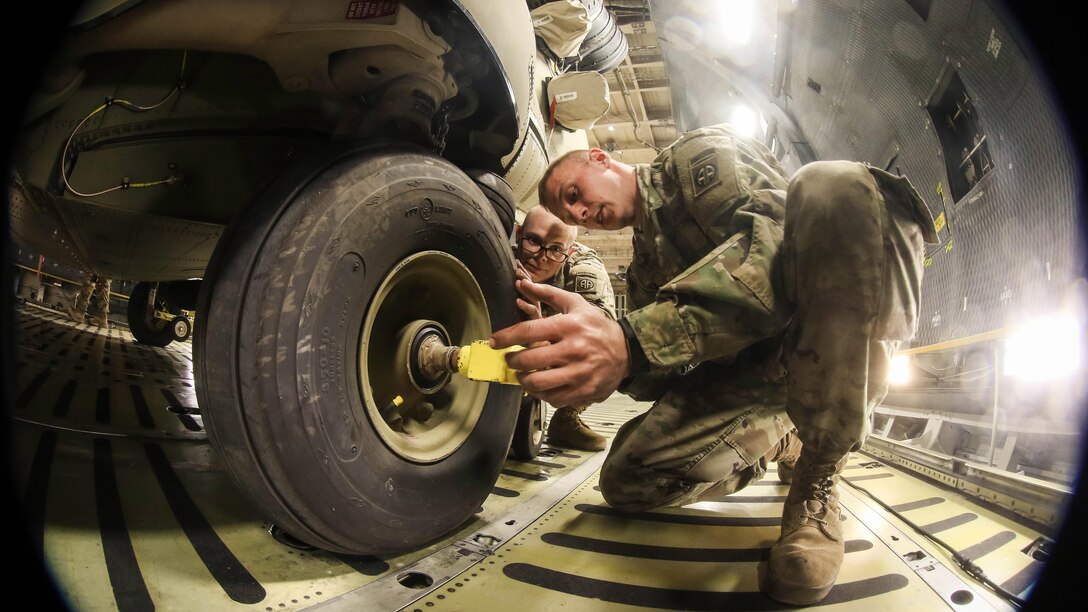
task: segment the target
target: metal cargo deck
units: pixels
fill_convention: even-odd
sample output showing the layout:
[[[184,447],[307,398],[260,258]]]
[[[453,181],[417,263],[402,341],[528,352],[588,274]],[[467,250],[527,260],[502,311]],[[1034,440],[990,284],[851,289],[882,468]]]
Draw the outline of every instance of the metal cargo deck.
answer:
[[[155,349],[135,344],[125,328],[102,329],[72,323],[56,312],[25,303],[16,309],[17,328],[14,442],[19,491],[28,516],[27,533],[43,553],[57,589],[73,610],[460,610],[784,609],[759,591],[760,568],[777,533],[787,486],[779,483],[773,470],[761,481],[722,502],[620,516],[604,503],[596,483],[605,453],[575,452],[547,445],[535,461],[508,459],[487,501],[470,522],[434,545],[396,557],[352,557],[306,548],[265,523],[238,492],[205,438],[193,388],[191,344]],[[1042,564],[1031,555],[1043,527],[973,501],[961,492],[909,473],[869,450],[852,455],[841,485],[847,556],[837,584],[819,609],[1008,610],[1011,606],[960,569],[951,554],[912,528],[906,521],[937,537],[982,569],[990,580],[1016,595],[1027,593]],[[618,394],[585,412],[584,419],[608,437],[626,420],[650,408]]]

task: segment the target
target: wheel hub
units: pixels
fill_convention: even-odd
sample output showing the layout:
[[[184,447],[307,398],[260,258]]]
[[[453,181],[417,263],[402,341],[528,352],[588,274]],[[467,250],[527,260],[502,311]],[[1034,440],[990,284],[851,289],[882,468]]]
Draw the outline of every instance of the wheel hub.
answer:
[[[448,333],[439,322],[426,320],[417,320],[405,326],[398,334],[396,363],[403,367],[412,388],[425,395],[429,395],[438,391],[451,379],[451,375],[456,369],[457,348],[449,346],[450,342]]]
[[[174,324],[174,333],[176,337],[180,338],[186,336],[188,331],[188,323],[181,319],[177,319]]]
[[[422,463],[438,461],[452,453],[468,438],[478,421],[487,397],[488,385],[450,374],[455,368],[458,347],[488,336],[490,332],[490,320],[483,294],[471,272],[455,257],[441,251],[424,251],[405,258],[388,273],[368,306],[360,341],[359,359],[360,385],[367,413],[377,432],[390,449],[406,459]]]

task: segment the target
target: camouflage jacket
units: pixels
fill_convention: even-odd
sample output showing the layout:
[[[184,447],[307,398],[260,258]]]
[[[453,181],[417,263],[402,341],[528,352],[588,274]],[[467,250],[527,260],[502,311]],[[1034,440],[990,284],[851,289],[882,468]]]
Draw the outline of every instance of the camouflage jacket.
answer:
[[[605,266],[594,250],[575,241],[573,251],[554,278],[548,284],[578,294],[608,315],[610,319],[616,320],[614,291]],[[549,305],[543,304],[543,316],[550,316],[557,313]]]
[[[629,314],[625,315],[650,364],[650,372],[642,378],[670,377],[678,367],[711,361],[725,365],[733,363],[741,351],[764,340],[778,347],[794,308],[785,298],[779,266],[779,252],[782,240],[787,172],[761,143],[735,137],[726,125],[689,131],[650,164],[636,166],[639,191],[644,201],[639,225],[633,235],[634,256],[628,271]]]

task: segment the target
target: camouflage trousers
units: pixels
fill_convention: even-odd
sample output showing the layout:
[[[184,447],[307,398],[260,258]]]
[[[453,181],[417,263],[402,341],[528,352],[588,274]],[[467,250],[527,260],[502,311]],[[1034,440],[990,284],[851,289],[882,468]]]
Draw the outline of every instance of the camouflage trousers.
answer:
[[[639,511],[665,505],[681,505],[707,499],[718,499],[761,479],[767,468],[766,454],[793,426],[785,412],[786,388],[784,378],[764,375],[755,368],[737,369],[706,362],[677,379],[649,411],[625,423],[615,435],[601,471],[600,486],[605,499],[612,507],[625,511]]]
[[[932,223],[929,212],[906,180],[853,162],[817,162],[803,167],[789,183],[781,258],[787,297],[796,307],[780,351],[783,376],[775,376],[770,364],[736,367],[705,363],[674,381],[648,412],[625,424],[617,433],[601,471],[600,486],[606,501],[618,510],[633,511],[718,499],[762,478],[767,466],[767,453],[795,425],[807,452],[834,461],[859,448],[868,435],[872,410],[886,395],[890,361],[901,342],[912,337],[917,323],[924,252],[923,223]]]
[[[91,275],[85,275],[71,312],[72,318],[82,322],[85,314],[93,314],[88,312],[89,305],[93,297],[97,305],[96,311],[93,315],[94,321],[101,326],[105,326],[109,312],[109,299],[111,288],[111,282],[110,278],[98,279]]]

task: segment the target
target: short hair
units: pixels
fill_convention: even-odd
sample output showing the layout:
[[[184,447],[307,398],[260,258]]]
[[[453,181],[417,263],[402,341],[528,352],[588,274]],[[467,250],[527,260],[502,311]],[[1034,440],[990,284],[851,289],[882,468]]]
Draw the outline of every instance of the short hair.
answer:
[[[538,199],[540,204],[547,208],[547,195],[545,186],[554,172],[554,170],[568,161],[578,160],[586,163],[590,162],[589,149],[577,149],[568,152],[553,161],[546,170],[538,185]]]
[[[544,215],[545,217],[554,219],[559,222],[567,231],[564,247],[570,247],[576,241],[579,231],[579,227],[565,224],[550,211],[540,203],[528,209],[522,222],[522,227],[529,224],[531,218],[537,215]]]

